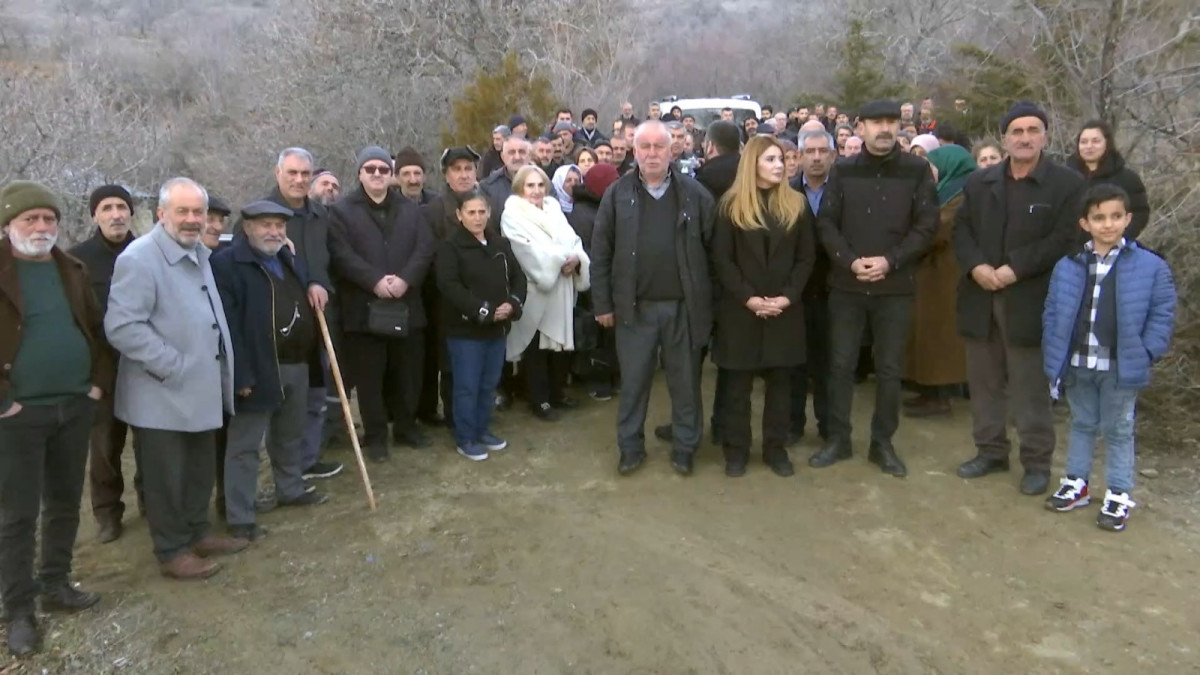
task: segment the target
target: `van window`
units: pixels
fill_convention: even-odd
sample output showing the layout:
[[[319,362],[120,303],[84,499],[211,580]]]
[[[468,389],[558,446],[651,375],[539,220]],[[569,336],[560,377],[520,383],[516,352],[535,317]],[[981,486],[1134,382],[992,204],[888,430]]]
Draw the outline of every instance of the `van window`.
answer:
[[[690,114],[695,118],[695,124],[697,128],[706,129],[711,123],[720,119],[721,108],[696,108],[694,109],[683,109],[684,116]],[[742,129],[744,121],[754,115],[754,111],[750,109],[738,109],[733,109],[734,123]]]

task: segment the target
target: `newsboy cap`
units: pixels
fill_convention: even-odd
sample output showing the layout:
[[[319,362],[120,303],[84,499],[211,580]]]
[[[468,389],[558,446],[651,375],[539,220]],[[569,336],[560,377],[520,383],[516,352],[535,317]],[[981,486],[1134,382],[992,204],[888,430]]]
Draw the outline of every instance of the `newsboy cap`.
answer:
[[[251,220],[270,216],[279,217],[285,220],[290,218],[294,215],[294,211],[286,207],[269,200],[259,200],[246,204],[241,210],[241,215],[244,220]]]
[[[475,163],[479,162],[481,156],[469,146],[461,146],[444,149],[440,161],[443,172],[454,162],[461,159],[467,159]]]
[[[868,102],[861,109],[858,115],[859,119],[901,119],[901,109],[900,104],[892,100],[882,99]]]

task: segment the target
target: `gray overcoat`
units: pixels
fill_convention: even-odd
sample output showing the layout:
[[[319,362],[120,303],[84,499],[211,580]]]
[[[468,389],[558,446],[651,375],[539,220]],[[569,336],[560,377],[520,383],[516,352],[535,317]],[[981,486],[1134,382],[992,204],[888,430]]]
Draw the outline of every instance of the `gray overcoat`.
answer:
[[[115,417],[133,426],[170,431],[199,432],[221,428],[224,413],[233,414],[233,356],[226,318],[209,263],[210,251],[200,244],[193,251],[182,248],[158,223],[150,233],[135,240],[116,260],[104,327],[110,344],[121,354],[115,391]]]

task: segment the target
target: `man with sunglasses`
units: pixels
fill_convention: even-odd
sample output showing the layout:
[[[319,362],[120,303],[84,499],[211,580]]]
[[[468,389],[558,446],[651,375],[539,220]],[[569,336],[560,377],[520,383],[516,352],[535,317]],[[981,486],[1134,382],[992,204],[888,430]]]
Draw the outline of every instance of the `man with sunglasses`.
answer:
[[[304,435],[309,383],[321,379],[315,311],[307,300],[308,279],[305,264],[285,246],[287,222],[295,215],[291,209],[264,199],[247,205],[241,210],[243,233],[231,246],[212,257],[212,268],[233,343],[235,412],[228,425],[224,484],[226,515],[230,536],[252,543],[266,534],[256,523],[255,501],[259,464],[259,448],[266,436],[278,505],[316,505],[328,500],[327,495],[308,490],[304,480]]]
[[[392,441],[415,448],[427,448],[431,441],[416,425],[416,409],[420,392],[426,322],[421,292],[435,249],[435,240],[418,207],[391,186],[392,165],[389,153],[379,146],[367,146],[357,154],[359,186],[330,208],[331,222],[330,246],[342,312],[345,347],[343,369],[358,391],[367,454],[373,461],[385,461],[389,458],[388,436],[389,406],[393,423]],[[377,319],[386,315],[397,329],[385,336],[380,331],[379,322],[369,322],[373,312]]]

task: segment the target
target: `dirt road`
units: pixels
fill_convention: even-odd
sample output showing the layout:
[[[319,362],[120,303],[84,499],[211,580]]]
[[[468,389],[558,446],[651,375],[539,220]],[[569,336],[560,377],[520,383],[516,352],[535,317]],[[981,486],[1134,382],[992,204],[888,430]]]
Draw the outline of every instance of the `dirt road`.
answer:
[[[544,424],[517,410],[503,414],[497,428],[514,446],[483,463],[465,462],[441,436],[438,451],[398,451],[389,464],[371,466],[381,509],[368,516],[357,479],[349,473],[325,484],[335,499],[309,511],[277,511],[263,517],[272,535],[207,583],[165,582],[156,573],[144,523],[135,516],[120,543],[101,547],[88,517],[79,540],[77,578],[105,596],[99,608],[78,617],[48,620],[48,653],[13,672],[234,673],[605,673],[1189,673],[1200,669],[1200,569],[1195,467],[1200,451],[1194,441],[1171,459],[1150,457],[1141,465],[1163,467],[1135,495],[1140,504],[1127,532],[1115,536],[1094,527],[1098,505],[1070,515],[1051,514],[1016,490],[1019,472],[969,483],[954,476],[954,467],[970,454],[968,410],[961,404],[949,420],[903,423],[896,442],[911,471],[904,481],[884,476],[865,461],[865,442],[852,461],[816,472],[803,463],[816,441],[794,448],[798,476],[781,480],[757,463],[743,479],[724,478],[718,448],[705,445],[692,479],[677,478],[668,467],[665,445],[650,439],[651,459],[639,475],[621,480],[615,475],[614,403],[589,403],[557,424]],[[866,430],[871,388],[864,386],[856,401],[858,428]],[[665,391],[657,391],[651,418],[666,419]]]

